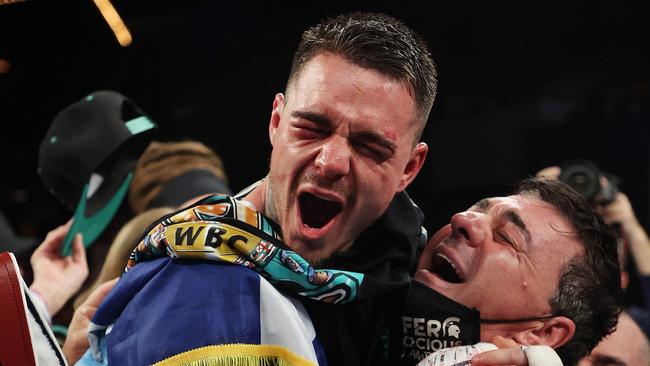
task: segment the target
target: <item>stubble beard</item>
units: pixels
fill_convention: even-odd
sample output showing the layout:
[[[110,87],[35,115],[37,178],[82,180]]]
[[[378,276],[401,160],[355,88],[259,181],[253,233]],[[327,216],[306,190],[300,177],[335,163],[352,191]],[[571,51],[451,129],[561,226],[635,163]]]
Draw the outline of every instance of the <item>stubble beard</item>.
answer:
[[[294,243],[288,242],[283,235],[284,231],[283,223],[281,219],[282,217],[277,210],[276,199],[274,195],[273,185],[273,180],[269,174],[266,196],[265,209],[265,215],[280,225],[282,231],[281,235],[285,245],[303,257],[310,264],[315,267],[319,265],[325,258],[318,256],[313,256],[303,252],[302,248],[296,248]],[[295,191],[294,187],[291,191]]]
[[[273,190],[272,188],[273,184],[273,180],[270,174],[269,174],[265,201],[264,210],[263,214],[270,218],[279,225],[282,231],[282,223],[278,216],[276,207],[275,202],[275,198],[273,195]]]

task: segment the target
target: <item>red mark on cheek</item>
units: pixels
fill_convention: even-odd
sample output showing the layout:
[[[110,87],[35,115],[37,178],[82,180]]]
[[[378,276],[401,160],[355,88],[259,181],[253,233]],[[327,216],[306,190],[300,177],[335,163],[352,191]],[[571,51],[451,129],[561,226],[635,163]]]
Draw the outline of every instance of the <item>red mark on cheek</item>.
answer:
[[[387,126],[385,126],[384,129],[383,133],[383,137],[389,141],[396,142],[398,138],[398,135],[396,131],[393,127]]]

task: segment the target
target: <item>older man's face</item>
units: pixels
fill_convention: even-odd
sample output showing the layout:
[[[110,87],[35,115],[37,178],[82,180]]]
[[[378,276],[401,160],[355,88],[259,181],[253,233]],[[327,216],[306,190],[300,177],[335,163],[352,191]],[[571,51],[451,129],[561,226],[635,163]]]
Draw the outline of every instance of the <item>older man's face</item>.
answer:
[[[280,94],[276,96],[269,131],[273,148],[269,177],[266,213],[282,224],[284,242],[310,260],[319,260],[347,247],[362,231],[382,214],[396,193],[408,185],[420,169],[426,153],[426,144],[413,145],[416,113],[415,101],[404,84],[374,70],[361,67],[338,55],[325,53],[315,57],[304,66],[289,88],[286,98]]]
[[[573,228],[552,205],[530,195],[518,195],[481,200],[467,211],[453,215],[451,223],[430,240],[420,260],[416,279],[443,294],[467,306],[479,309],[482,318],[499,319],[514,319],[539,317],[552,314],[549,302],[557,290],[561,270],[564,264],[577,254],[582,253],[582,246],[572,234]]]

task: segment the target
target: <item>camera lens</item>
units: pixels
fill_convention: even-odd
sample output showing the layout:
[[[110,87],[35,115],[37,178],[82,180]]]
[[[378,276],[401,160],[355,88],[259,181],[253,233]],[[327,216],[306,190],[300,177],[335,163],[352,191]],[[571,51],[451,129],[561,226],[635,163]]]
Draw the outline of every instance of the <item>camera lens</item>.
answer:
[[[590,161],[582,159],[577,159],[566,162],[561,168],[561,173],[559,177],[559,180],[569,185],[587,200],[593,202],[595,197],[601,189],[599,179],[601,173],[597,166]]]
[[[577,172],[566,178],[567,179],[566,183],[573,187],[579,194],[584,195],[590,191],[591,186],[593,183],[589,175],[582,172]]]

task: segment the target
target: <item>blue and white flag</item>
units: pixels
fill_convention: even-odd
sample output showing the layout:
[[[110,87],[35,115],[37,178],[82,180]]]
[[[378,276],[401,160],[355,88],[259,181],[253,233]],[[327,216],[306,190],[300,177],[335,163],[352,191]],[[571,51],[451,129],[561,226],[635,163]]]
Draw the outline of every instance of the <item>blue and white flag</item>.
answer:
[[[79,364],[105,364],[122,365],[223,365],[261,365],[269,363],[281,365],[326,365],[325,358],[308,315],[300,303],[281,293],[256,272],[241,266],[197,260],[173,260],[169,258],[157,258],[137,265],[124,275],[99,308],[93,319],[91,352],[86,354]]]

